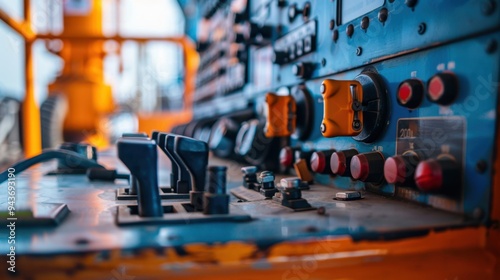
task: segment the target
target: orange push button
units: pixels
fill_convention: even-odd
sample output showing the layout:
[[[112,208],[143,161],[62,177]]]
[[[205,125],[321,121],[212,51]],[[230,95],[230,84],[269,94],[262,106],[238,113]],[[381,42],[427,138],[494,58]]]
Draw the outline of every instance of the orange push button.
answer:
[[[363,116],[362,109],[363,91],[362,86],[359,82],[354,80],[350,81],[341,81],[328,79],[323,81],[321,87],[321,91],[324,101],[324,114],[323,121],[321,125],[321,131],[324,137],[349,136],[356,136],[362,131],[363,125]]]
[[[278,95],[271,93],[266,94],[267,118],[265,129],[265,136],[269,138],[276,137],[286,137],[290,136],[294,133],[296,126],[296,103],[293,97],[289,95],[284,96],[282,95]]]

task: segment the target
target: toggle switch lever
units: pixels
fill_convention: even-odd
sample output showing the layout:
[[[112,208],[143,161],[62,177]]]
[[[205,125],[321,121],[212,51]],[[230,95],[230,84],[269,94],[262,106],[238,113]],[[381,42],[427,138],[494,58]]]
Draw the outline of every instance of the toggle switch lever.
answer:
[[[181,136],[176,136],[175,138],[174,153],[179,160],[179,165],[185,166],[183,167],[188,170],[190,178],[190,187],[191,185],[190,197],[191,203],[196,210],[203,210],[203,198],[207,166],[208,164],[208,152],[209,152],[207,143],[202,141],[187,137]]]
[[[144,217],[163,217],[163,211],[160,199],[157,174],[157,153],[156,144],[154,141],[143,138],[122,138],[117,141],[118,157],[124,163],[138,183],[137,194],[139,216]]]
[[[157,144],[159,147],[167,156],[170,160],[171,164],[170,185],[174,193],[188,193],[188,188],[183,188],[179,189],[178,187],[179,175],[179,165],[176,161],[176,159],[173,154],[173,149],[170,151],[166,148],[167,144],[167,137],[171,134],[165,133],[159,133],[157,137]],[[172,142],[172,148],[173,146],[173,140]],[[176,136],[171,135],[174,137]]]
[[[165,149],[168,156],[172,161],[173,170],[173,176],[177,176],[170,180],[175,184],[171,186],[176,188],[177,193],[188,193],[191,188],[191,179],[189,171],[182,162],[182,160],[175,152],[175,141],[176,137],[181,137],[173,134],[165,134],[165,142],[161,144]],[[174,173],[174,167],[178,171]]]
[[[131,174],[129,179],[130,185],[130,189],[129,187],[127,195],[137,195],[138,183],[138,182],[134,175],[132,174]],[[146,133],[140,132],[138,133],[124,133],[122,134],[122,138],[136,138],[143,139],[147,140],[148,136]]]

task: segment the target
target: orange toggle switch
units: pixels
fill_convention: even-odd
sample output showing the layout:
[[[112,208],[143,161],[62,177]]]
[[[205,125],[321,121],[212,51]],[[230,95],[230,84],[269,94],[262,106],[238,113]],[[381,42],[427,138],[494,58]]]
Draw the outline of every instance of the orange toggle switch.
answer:
[[[363,91],[362,85],[357,80],[347,81],[341,81],[328,79],[323,81],[321,87],[321,91],[324,101],[324,114],[323,121],[321,125],[321,131],[324,137],[349,136],[356,136],[362,131],[363,125],[363,115],[362,111]]]
[[[266,94],[267,114],[267,119],[265,129],[265,136],[269,138],[276,137],[286,137],[290,136],[294,133],[296,126],[296,103],[293,97],[289,95],[284,96],[282,95],[278,95],[271,93]]]

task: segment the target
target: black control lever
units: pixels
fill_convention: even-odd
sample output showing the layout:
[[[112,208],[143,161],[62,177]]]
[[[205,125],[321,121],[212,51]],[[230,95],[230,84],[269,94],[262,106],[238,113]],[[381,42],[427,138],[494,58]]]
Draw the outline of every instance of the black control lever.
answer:
[[[188,193],[189,189],[187,188],[179,189],[178,187],[179,175],[179,165],[176,161],[176,159],[173,154],[172,151],[170,151],[166,148],[167,140],[168,133],[159,133],[157,137],[157,143],[159,147],[167,156],[170,160],[171,164],[170,185],[173,191],[173,192],[180,193]],[[180,192],[183,191],[185,192]]]
[[[153,140],[157,142],[158,145],[158,137],[160,133],[161,132],[154,130],[156,131],[152,131],[151,136],[151,140]]]
[[[132,173],[130,176],[129,183],[130,181],[130,186],[128,190],[128,195],[137,195],[138,183],[138,182],[134,175]],[[149,136],[145,133],[140,132],[138,133],[124,133],[122,134],[122,138],[132,138],[147,139],[148,137]]]
[[[182,162],[182,160],[175,152],[175,141],[176,135],[170,134],[160,134],[165,136],[165,141],[163,146],[165,150],[164,150],[172,162],[172,166],[176,165],[177,173],[177,177],[171,180],[176,180],[174,186],[176,185],[177,193],[189,193],[191,186],[191,180],[189,171]]]
[[[163,212],[159,192],[157,173],[157,151],[156,144],[154,141],[144,138],[122,138],[117,141],[118,155],[119,159],[123,162],[137,181],[139,185],[137,189],[138,212],[140,217],[163,217]]]
[[[191,184],[190,199],[192,204],[196,210],[203,210],[203,195],[204,191],[207,165],[208,165],[208,146],[206,142],[183,136],[176,136],[175,139],[174,152],[180,160],[179,164],[183,166],[188,170]]]

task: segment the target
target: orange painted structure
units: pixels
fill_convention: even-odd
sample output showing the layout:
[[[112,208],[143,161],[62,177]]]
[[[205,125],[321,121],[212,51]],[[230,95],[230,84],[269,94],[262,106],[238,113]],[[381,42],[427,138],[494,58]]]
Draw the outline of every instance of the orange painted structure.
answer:
[[[35,99],[32,48],[33,42],[37,40],[62,40],[64,46],[59,54],[65,63],[62,73],[49,87],[49,95],[60,94],[64,95],[69,105],[68,110],[72,114],[67,114],[64,124],[64,132],[84,134],[91,143],[99,146],[103,145],[102,137],[98,137],[99,121],[107,114],[111,113],[115,109],[110,86],[104,82],[103,67],[103,61],[105,54],[103,47],[104,41],[115,41],[119,43],[126,41],[146,42],[151,41],[165,41],[179,44],[183,48],[184,56],[185,81],[184,110],[177,112],[139,113],[139,129],[149,133],[153,128],[167,130],[177,124],[189,121],[192,117],[191,106],[195,83],[195,76],[199,58],[196,52],[194,43],[187,37],[137,37],[103,36],[102,31],[102,1],[94,1],[91,9],[87,15],[64,14],[64,31],[61,35],[45,34],[36,34],[31,27],[31,1],[24,0],[24,20],[20,22],[12,18],[4,11],[0,9],[0,19],[25,39],[25,75],[26,93],[22,107],[23,144],[26,158],[41,153],[41,135],[39,107]],[[93,143],[92,139],[100,139]]]

